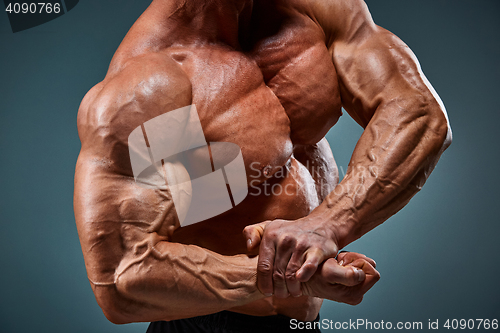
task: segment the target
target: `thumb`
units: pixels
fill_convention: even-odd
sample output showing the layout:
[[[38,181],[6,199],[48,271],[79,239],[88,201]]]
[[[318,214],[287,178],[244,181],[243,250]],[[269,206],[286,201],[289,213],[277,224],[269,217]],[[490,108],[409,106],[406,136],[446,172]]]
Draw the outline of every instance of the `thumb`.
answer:
[[[271,221],[266,221],[264,222],[259,223],[251,225],[250,225],[244,228],[243,233],[246,239],[247,248],[248,252],[258,247],[261,241],[266,225]]]
[[[366,275],[362,268],[363,266],[362,259],[357,260],[350,265],[346,266],[339,265],[334,259],[328,259],[323,265],[321,273],[326,280],[327,281],[332,284],[341,284],[347,286],[354,286],[359,284],[364,281]]]

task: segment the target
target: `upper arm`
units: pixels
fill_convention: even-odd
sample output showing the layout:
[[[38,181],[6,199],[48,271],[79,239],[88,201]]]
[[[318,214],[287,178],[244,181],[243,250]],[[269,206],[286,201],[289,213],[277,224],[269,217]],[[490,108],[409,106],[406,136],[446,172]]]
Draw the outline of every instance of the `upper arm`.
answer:
[[[426,114],[432,115],[431,119],[437,119],[439,124],[447,124],[447,118],[445,109],[440,99],[422,72],[417,59],[408,46],[392,33],[378,26],[374,23],[366,5],[363,0],[351,0],[347,1],[325,1],[323,13],[319,20],[327,34],[327,41],[338,76],[343,106],[346,110],[361,126],[366,127],[378,110],[390,109],[394,117],[406,122]],[[398,104],[400,107],[390,107]]]
[[[168,233],[177,221],[175,211],[169,192],[164,188],[147,188],[136,183],[133,175],[128,148],[128,137],[132,131],[146,121],[166,112],[191,104],[191,90],[189,81],[175,64],[169,63],[169,59],[154,55],[131,61],[122,71],[111,79],[107,79],[92,89],[83,100],[78,115],[78,128],[82,146],[75,172],[74,208],[77,226],[89,278],[93,285],[114,285],[118,268],[128,257],[141,250],[137,246],[152,233],[168,238]]]

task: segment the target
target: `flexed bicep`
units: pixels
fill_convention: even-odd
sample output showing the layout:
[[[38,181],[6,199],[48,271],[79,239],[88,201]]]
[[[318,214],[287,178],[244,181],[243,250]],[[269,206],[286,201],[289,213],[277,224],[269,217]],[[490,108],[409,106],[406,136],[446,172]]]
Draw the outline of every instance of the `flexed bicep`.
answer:
[[[263,297],[256,288],[256,260],[243,256],[224,256],[198,246],[172,243],[172,235],[178,229],[190,206],[193,193],[185,163],[171,157],[188,148],[191,157],[199,157],[199,149],[206,151],[206,147],[197,144],[187,148],[183,146],[188,141],[171,134],[197,122],[190,121],[192,113],[183,113],[174,116],[176,123],[172,125],[156,120],[175,111],[191,105],[191,90],[189,82],[175,66],[169,67],[168,59],[158,59],[159,55],[154,55],[145,62],[134,63],[113,78],[99,85],[86,96],[79,112],[79,131],[82,147],[76,167],[74,200],[75,216],[88,276],[98,303],[109,320],[116,323],[178,319],[202,315],[242,305]],[[191,169],[202,175],[203,171]]]
[[[451,131],[444,105],[424,75],[416,57],[406,44],[393,34],[374,23],[366,5],[363,0],[341,1],[328,0],[318,5],[325,10],[318,11],[318,20],[325,30],[326,40],[338,75],[343,108],[365,129],[353,152],[346,175],[337,187],[343,190],[330,193],[312,214],[327,215],[341,248],[353,241],[386,220],[404,206],[423,186],[442,153],[451,144]],[[338,16],[339,20],[331,20],[332,16]]]

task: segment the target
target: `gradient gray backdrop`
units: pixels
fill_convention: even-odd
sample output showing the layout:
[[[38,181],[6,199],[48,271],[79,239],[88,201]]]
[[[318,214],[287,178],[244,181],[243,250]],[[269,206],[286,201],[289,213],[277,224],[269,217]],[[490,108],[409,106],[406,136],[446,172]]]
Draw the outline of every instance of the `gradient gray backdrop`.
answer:
[[[445,0],[369,0],[368,4],[376,22],[400,36],[416,53],[426,74],[442,98],[448,110],[454,134],[453,144],[443,157],[423,190],[400,213],[349,247],[374,258],[382,275],[380,282],[367,294],[363,303],[355,307],[326,301],[320,316],[337,321],[362,318],[374,321],[424,321],[451,318],[500,318],[500,297],[498,251],[500,247],[497,238],[500,228],[498,190],[500,186],[498,167],[500,161],[497,129],[500,119],[498,100],[500,93],[500,2],[496,0],[457,1]],[[41,26],[15,34],[10,31],[6,13],[0,13],[0,211],[1,222],[0,245],[0,332],[145,332],[146,324],[115,326],[107,321],[96,304],[87,279],[72,210],[73,180],[74,166],[80,146],[76,127],[76,116],[79,103],[87,90],[103,78],[112,55],[129,28],[147,6],[150,1],[99,1],[82,0],[71,12]],[[342,173],[361,130],[347,115],[327,134]]]

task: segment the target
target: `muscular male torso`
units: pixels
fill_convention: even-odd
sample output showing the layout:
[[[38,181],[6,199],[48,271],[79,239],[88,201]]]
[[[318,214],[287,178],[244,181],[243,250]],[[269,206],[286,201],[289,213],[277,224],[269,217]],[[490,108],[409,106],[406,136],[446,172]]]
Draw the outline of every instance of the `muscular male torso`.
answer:
[[[166,89],[180,90],[197,109],[206,140],[210,142],[233,142],[241,147],[249,184],[249,194],[243,202],[226,213],[187,227],[162,228],[171,242],[197,245],[224,255],[244,254],[248,251],[242,231],[245,226],[267,220],[280,219],[296,219],[307,215],[319,204],[327,193],[326,188],[332,189],[338,180],[336,166],[328,144],[323,137],[342,115],[335,69],[329,52],[325,44],[325,35],[321,28],[298,3],[290,2],[285,6],[272,2],[255,2],[248,14],[245,28],[246,38],[240,37],[236,46],[220,41],[207,42],[196,38],[190,43],[181,43],[168,37],[171,28],[160,31],[163,42],[157,42],[158,28],[164,18],[152,9],[147,10],[130,32],[115,56],[106,79],[92,90],[87,97],[91,105],[104,90],[121,89],[113,92],[114,96],[135,93],[139,85],[151,85],[152,92],[145,98],[161,100],[163,94],[171,93],[162,89],[163,82],[170,80],[183,81],[188,88],[165,84]],[[318,315],[322,299],[303,296],[298,298],[279,299],[271,297],[232,309],[237,312],[254,315],[270,315],[279,313],[304,320],[312,320]],[[118,88],[109,82],[118,79],[128,81],[135,82]],[[151,112],[143,120],[158,115]],[[128,103],[116,97],[115,103]],[[116,117],[127,117],[119,107],[122,113]],[[149,43],[154,43],[153,47],[143,47]]]
[[[350,10],[350,2],[342,2],[343,9],[331,16],[325,13],[324,2],[300,0],[246,1],[207,1],[200,5],[195,1],[155,0],[132,27],[115,54],[105,79],[91,90],[82,101],[78,117],[82,149],[77,167],[75,212],[89,277],[100,306],[114,312],[118,302],[123,302],[122,312],[141,312],[138,321],[195,316],[213,311],[207,306],[192,307],[195,291],[183,300],[188,285],[195,286],[222,309],[258,316],[281,314],[302,320],[313,320],[319,312],[323,299],[306,296],[282,298],[249,296],[256,287],[238,285],[237,280],[247,273],[239,265],[238,274],[231,275],[231,259],[222,259],[198,250],[205,249],[224,256],[250,255],[242,231],[246,226],[274,219],[295,220],[306,216],[322,202],[338,183],[338,172],[331,150],[324,137],[341,115],[341,88],[351,109],[359,109],[356,120],[365,126],[380,100],[391,100],[393,94],[402,95],[397,89],[385,90],[383,84],[372,83],[366,94],[364,79],[354,70],[355,76],[349,77],[357,85],[348,89],[340,86],[330,47],[335,31],[324,28],[324,23]],[[188,105],[195,105],[207,142],[233,142],[242,149],[250,194],[239,205],[220,215],[192,225],[180,227],[169,191],[145,190],[134,184],[126,140],[132,130],[154,117]],[[425,83],[413,80],[419,70],[402,72],[389,60],[386,65],[372,61],[372,76],[385,71],[384,79],[406,80],[425,88]],[[366,9],[359,3],[346,24],[348,33],[364,31],[362,19],[366,20]],[[415,193],[413,187],[397,200],[384,202],[384,220]],[[160,295],[170,289],[173,301],[171,309],[180,309],[169,317],[165,312],[169,305]],[[406,48],[382,31],[390,47]],[[380,113],[390,119],[378,122],[391,131],[391,113]],[[351,75],[349,63],[343,62],[343,75]],[[253,267],[246,276],[255,280],[256,271]],[[367,224],[365,232],[381,222]],[[365,163],[380,163],[369,157]],[[220,267],[210,273],[205,267]],[[347,34],[342,38],[364,38]],[[354,89],[360,106],[351,94]],[[127,322],[120,315],[116,322]],[[431,104],[440,112],[437,101]],[[240,304],[229,308],[222,304]],[[381,98],[375,92],[384,90]],[[236,290],[234,295],[224,290]]]
[[[224,141],[237,143],[241,147],[250,181],[249,195],[239,206],[225,214],[187,228],[178,229],[173,235],[173,241],[194,243],[224,254],[246,253],[246,244],[241,232],[246,225],[279,218],[293,220],[307,215],[322,201],[320,187],[314,185],[315,180],[320,185],[327,185],[337,181],[334,161],[326,139],[319,144],[322,150],[315,147],[340,116],[340,101],[335,70],[329,53],[325,45],[325,37],[320,28],[309,16],[293,9],[278,9],[270,2],[260,8],[253,8],[255,21],[251,22],[250,33],[254,34],[243,50],[238,50],[222,45],[173,49],[167,52],[188,54],[180,64],[185,70],[193,85],[193,102],[198,108],[202,125],[209,141]],[[304,297],[281,299],[271,297],[234,309],[238,312],[254,315],[269,315],[278,313],[305,320],[313,320],[317,315],[322,302],[319,298]],[[271,178],[259,186],[252,176],[264,175],[265,171]],[[314,179],[310,173],[318,170],[321,166],[323,173]],[[293,154],[294,146],[297,152]]]

